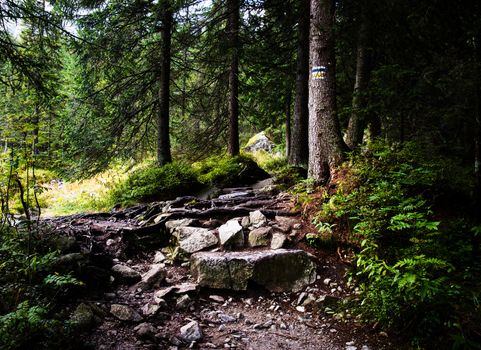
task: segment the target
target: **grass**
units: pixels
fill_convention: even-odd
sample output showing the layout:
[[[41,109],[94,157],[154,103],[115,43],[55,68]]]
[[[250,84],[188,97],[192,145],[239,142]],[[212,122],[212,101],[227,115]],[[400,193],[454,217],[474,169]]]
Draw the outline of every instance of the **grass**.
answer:
[[[45,190],[39,197],[42,203],[45,203],[46,207],[42,211],[45,216],[52,216],[67,215],[82,212],[90,212],[110,210],[114,203],[112,201],[109,194],[114,186],[127,178],[128,173],[119,171],[119,169],[113,169],[101,173],[93,177],[88,179],[70,182],[66,182],[58,181],[45,185]]]

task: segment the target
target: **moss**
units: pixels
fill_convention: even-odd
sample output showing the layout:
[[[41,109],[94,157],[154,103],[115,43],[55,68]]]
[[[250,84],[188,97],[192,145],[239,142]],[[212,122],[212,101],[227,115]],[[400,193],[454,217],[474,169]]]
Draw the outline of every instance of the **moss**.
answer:
[[[225,157],[212,157],[200,162],[192,164],[193,166],[199,174],[198,179],[200,183],[208,185],[213,185],[221,187],[237,186],[241,185],[250,184],[258,180],[264,179],[269,177],[269,174],[260,168],[255,161],[248,157],[241,155],[233,157],[223,156]]]
[[[181,163],[171,163],[161,167],[152,165],[141,168],[131,173],[126,180],[120,183],[110,191],[110,196],[113,202],[125,205],[137,202],[146,202],[154,200],[163,200],[172,198],[190,193],[199,189],[199,184],[196,171],[188,165]]]

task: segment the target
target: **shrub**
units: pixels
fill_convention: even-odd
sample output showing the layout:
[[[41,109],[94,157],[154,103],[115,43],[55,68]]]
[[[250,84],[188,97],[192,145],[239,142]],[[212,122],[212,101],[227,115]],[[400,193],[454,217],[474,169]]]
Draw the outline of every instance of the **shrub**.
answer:
[[[58,253],[46,249],[37,235],[3,225],[0,229],[0,349],[28,349],[34,344],[36,349],[66,348],[68,337],[67,331],[60,319],[54,312],[59,297],[67,292],[70,287],[83,285],[82,282],[70,275],[62,275],[55,272],[53,266]]]
[[[402,331],[421,341],[446,331],[458,335],[459,326],[467,327],[461,332],[464,336],[472,323],[472,310],[479,310],[479,304],[474,302],[479,294],[479,262],[469,258],[474,248],[466,237],[468,224],[463,220],[466,227],[449,225],[449,218],[442,224],[432,210],[432,199],[445,189],[439,185],[448,186],[437,160],[430,160],[416,145],[390,146],[375,144],[361,155],[354,155],[351,164],[353,178],[343,179],[355,187],[338,184],[338,190],[324,205],[319,217],[324,222],[340,222],[351,229],[350,239],[359,249],[355,256],[355,266],[350,275],[361,286],[362,312],[367,319],[379,321],[382,326]],[[471,272],[469,276],[464,272],[469,266]]]
[[[49,313],[47,307],[36,305],[31,306],[27,300],[18,305],[14,311],[0,317],[0,348],[5,349],[29,349],[34,343],[36,349],[49,349],[54,348],[62,342],[64,330],[60,321],[49,317]]]

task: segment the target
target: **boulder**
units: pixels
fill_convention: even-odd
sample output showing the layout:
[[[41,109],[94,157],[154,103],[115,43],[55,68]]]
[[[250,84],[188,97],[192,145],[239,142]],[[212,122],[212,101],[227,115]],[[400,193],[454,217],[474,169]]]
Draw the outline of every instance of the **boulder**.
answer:
[[[197,252],[215,245],[218,243],[218,239],[213,232],[207,229],[197,227],[181,226],[176,229],[173,235],[177,238],[180,249],[186,253],[193,254],[191,253]]]
[[[250,138],[250,139],[244,149],[247,152],[256,152],[261,151],[261,150],[266,152],[271,153],[275,147],[275,144],[266,136],[264,131],[263,131],[259,133]]]
[[[113,266],[111,270],[112,274],[117,281],[121,283],[129,284],[133,284],[141,280],[141,274],[130,267],[128,266],[118,264]]]
[[[248,240],[251,247],[266,246],[270,245],[270,236],[272,229],[271,227],[260,227],[249,232]]]
[[[243,247],[244,243],[244,235],[242,227],[236,219],[233,219],[228,221],[223,225],[218,228],[220,243],[224,248],[229,250],[240,247]]]
[[[222,289],[246,290],[249,282],[262,286],[273,292],[288,291],[299,291],[316,280],[316,265],[309,254],[301,250],[293,250],[280,249],[273,250],[242,252],[199,252],[191,256],[191,271],[199,286]]]

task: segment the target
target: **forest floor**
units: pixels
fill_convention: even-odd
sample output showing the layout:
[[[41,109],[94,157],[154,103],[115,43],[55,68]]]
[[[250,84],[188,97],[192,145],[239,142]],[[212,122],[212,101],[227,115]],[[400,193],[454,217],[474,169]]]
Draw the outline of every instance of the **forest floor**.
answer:
[[[335,249],[314,249],[305,243],[305,234],[315,230],[310,221],[306,221],[294,208],[292,197],[285,193],[265,195],[248,187],[234,190],[255,192],[249,203],[227,198],[224,204],[232,213],[211,211],[213,216],[201,216],[201,226],[224,219],[226,215],[235,216],[245,208],[290,213],[292,219],[297,221],[299,229],[290,234],[286,245],[288,249],[296,248],[305,250],[314,256],[317,264],[317,281],[300,291],[274,293],[253,284],[246,291],[216,290],[199,287],[191,274],[188,260],[163,260],[165,274],[156,288],[144,289],[114,282],[99,286],[97,293],[85,294],[70,305],[70,312],[74,314],[79,305],[87,305],[95,316],[89,330],[80,335],[79,342],[92,349],[180,349],[184,348],[205,349],[346,349],[350,350],[387,349],[400,349],[400,343],[396,338],[368,325],[364,325],[351,313],[349,303],[343,304],[343,300],[353,300],[356,289],[346,284],[346,271],[348,266]],[[135,232],[135,240],[141,240],[152,234],[147,228],[155,227],[154,216],[165,216],[165,202],[155,205],[145,205],[111,213],[72,216],[47,220],[48,224],[76,240],[83,252],[87,250],[97,256],[110,256],[113,265],[123,264],[144,275],[157,262],[160,250],[159,246],[150,242],[140,246],[127,239],[127,232]],[[186,201],[192,198],[168,203],[171,213],[176,213],[176,218],[189,217],[185,212],[202,213],[201,200],[196,204],[200,209],[192,211]],[[181,327],[194,324],[199,328],[190,331],[200,333],[189,341]]]

